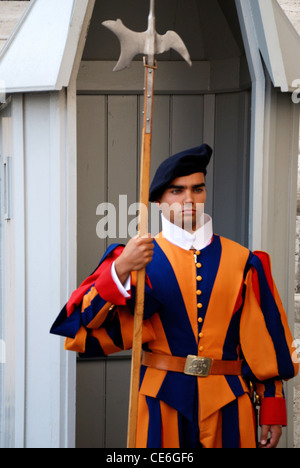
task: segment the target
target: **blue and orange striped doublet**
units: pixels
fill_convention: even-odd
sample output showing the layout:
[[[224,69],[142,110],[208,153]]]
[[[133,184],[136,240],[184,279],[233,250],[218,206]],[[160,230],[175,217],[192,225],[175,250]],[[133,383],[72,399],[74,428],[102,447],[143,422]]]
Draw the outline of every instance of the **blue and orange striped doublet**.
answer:
[[[144,350],[152,353],[181,357],[193,355],[228,361],[243,359],[243,376],[210,375],[204,378],[142,366],[139,408],[137,447],[160,448],[194,448],[200,445],[207,448],[222,447],[238,448],[255,447],[255,417],[247,383],[251,379],[262,399],[261,424],[286,424],[286,413],[282,382],[295,376],[298,370],[291,332],[272,276],[269,256],[261,252],[253,253],[238,244],[214,234],[212,242],[208,247],[196,253],[196,263],[193,252],[184,250],[172,244],[161,236],[156,239],[153,259],[147,268],[143,337]],[[105,356],[131,347],[132,339],[136,276],[132,273],[132,285],[129,299],[125,299],[113,281],[110,272],[112,264],[125,247],[113,245],[105,255],[96,271],[75,291],[52,327],[51,332],[66,337],[66,349],[78,352],[85,356]]]

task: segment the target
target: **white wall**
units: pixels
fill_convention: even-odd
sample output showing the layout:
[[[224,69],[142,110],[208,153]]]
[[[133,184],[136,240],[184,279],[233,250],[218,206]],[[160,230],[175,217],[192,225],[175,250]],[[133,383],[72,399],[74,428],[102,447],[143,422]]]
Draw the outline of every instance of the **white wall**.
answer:
[[[6,362],[3,368],[4,380],[1,384],[4,402],[4,415],[1,419],[1,446],[8,447],[43,448],[68,447],[74,445],[75,369],[75,356],[64,352],[61,340],[49,334],[49,330],[61,307],[75,285],[75,274],[69,274],[69,270],[75,272],[76,252],[76,219],[74,206],[76,201],[75,169],[75,155],[73,141],[77,130],[70,128],[73,119],[67,120],[69,97],[65,90],[59,93],[49,93],[15,96],[10,107],[0,117],[3,155],[12,157],[12,213],[11,220],[4,222],[4,243],[5,247],[4,270],[5,281],[4,294],[4,306],[1,311],[5,324],[4,337],[6,345]]]

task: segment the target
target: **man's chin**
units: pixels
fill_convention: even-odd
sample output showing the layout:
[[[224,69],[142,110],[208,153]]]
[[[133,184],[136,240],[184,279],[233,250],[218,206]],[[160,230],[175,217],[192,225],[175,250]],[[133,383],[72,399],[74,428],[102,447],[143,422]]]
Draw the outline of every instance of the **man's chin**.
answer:
[[[197,218],[195,215],[191,214],[192,215],[185,215],[183,219],[178,219],[175,224],[182,229],[183,229],[190,232],[195,231],[196,231],[198,227]]]

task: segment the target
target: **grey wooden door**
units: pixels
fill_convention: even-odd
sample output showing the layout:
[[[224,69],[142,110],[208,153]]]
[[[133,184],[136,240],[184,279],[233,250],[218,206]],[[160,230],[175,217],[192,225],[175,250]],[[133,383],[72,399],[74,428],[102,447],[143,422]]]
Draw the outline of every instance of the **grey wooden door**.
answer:
[[[209,199],[206,210],[214,216],[215,232],[247,244],[248,202],[248,128],[250,93],[237,91],[232,93],[204,94],[159,94],[155,99],[153,142],[152,174],[163,159],[180,150],[206,142],[214,146],[215,152],[208,176]],[[108,202],[116,206],[118,215],[120,194],[127,194],[129,205],[138,200],[139,159],[142,113],[142,96],[138,94],[79,94],[78,99],[78,283],[82,281],[97,265],[108,244],[116,242],[127,243],[126,230],[117,228],[116,239],[99,239],[95,230],[100,217],[96,214],[99,203]],[[77,447],[124,447],[126,443],[126,431],[129,388],[130,354],[126,353],[102,360],[78,361],[77,392]]]

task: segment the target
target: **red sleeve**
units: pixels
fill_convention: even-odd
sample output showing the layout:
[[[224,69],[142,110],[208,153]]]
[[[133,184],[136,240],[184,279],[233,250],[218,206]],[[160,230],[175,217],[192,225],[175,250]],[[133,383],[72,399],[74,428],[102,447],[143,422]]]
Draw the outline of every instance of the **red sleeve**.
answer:
[[[276,398],[268,397],[262,399],[261,407],[260,412],[260,425],[276,425],[287,426],[287,419],[286,400],[283,398]]]
[[[111,275],[111,270],[113,262],[115,261],[122,252],[123,248],[120,249],[116,249],[111,255],[101,266],[99,270],[99,274],[97,279],[95,282],[95,287],[101,297],[106,301],[119,306],[126,305],[126,299],[119,290]]]
[[[92,275],[89,276],[79,287],[76,291],[74,291],[69,300],[66,307],[67,311],[67,316],[69,317],[77,306],[80,305],[85,295],[90,289],[94,284],[99,293],[99,287],[102,293],[107,293],[102,296],[109,302],[116,303],[119,298],[120,299],[122,303],[119,305],[123,305],[121,295],[124,301],[124,298],[119,292],[117,287],[114,288],[114,283],[110,273],[111,266],[114,261],[120,256],[125,247],[119,246],[113,250],[99,266]],[[116,300],[106,299],[107,294],[111,298],[113,294],[117,294]]]

